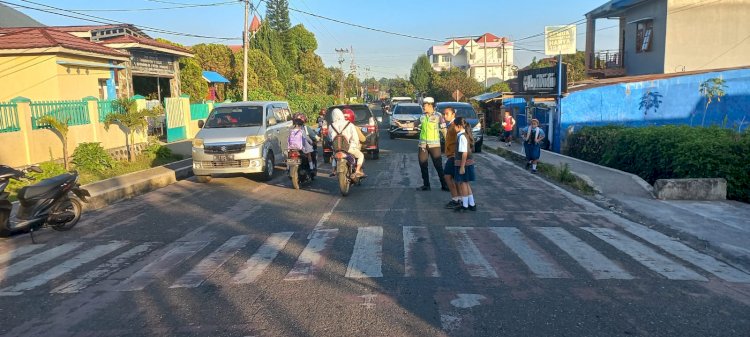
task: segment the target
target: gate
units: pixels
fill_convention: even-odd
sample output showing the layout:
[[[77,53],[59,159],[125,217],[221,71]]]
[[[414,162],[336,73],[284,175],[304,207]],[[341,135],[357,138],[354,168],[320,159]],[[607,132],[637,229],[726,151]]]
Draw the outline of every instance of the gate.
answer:
[[[186,139],[186,114],[181,103],[180,98],[165,98],[166,129],[167,138],[167,142],[172,142]]]

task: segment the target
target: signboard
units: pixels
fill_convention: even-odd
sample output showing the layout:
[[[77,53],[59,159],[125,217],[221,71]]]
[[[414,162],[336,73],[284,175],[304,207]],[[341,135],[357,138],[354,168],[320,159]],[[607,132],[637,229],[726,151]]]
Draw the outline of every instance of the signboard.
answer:
[[[452,96],[455,101],[459,101],[463,96],[463,95],[460,90],[455,90],[452,95]]]
[[[545,54],[549,56],[563,54],[576,54],[576,25],[567,25],[565,26],[545,26]]]
[[[518,72],[518,78],[520,93],[531,94],[557,94],[558,76],[557,77],[558,70],[557,65],[551,67],[523,70]],[[562,92],[567,92],[567,64],[562,64]]]
[[[171,55],[147,52],[144,52],[131,50],[131,68],[134,73],[150,75],[157,75],[171,77],[175,75],[174,59]]]

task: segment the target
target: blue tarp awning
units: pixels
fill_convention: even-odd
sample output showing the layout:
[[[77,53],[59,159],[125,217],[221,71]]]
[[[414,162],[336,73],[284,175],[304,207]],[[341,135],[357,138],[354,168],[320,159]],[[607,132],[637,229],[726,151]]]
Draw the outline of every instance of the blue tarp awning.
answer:
[[[202,75],[205,80],[210,83],[228,83],[231,82],[218,73],[213,71],[202,71]]]

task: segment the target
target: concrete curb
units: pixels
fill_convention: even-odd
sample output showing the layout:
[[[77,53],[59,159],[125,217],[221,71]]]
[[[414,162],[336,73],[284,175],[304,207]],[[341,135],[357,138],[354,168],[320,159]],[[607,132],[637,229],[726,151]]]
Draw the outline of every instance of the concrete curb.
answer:
[[[600,189],[588,175],[578,173],[571,169],[570,173],[587,184],[590,187],[598,194],[602,194]],[[518,153],[512,150],[509,150],[501,146],[497,147],[487,144],[483,146],[485,146],[490,148],[496,151],[504,150],[510,153],[519,159],[525,160],[524,155]],[[546,163],[540,160],[539,162],[550,165],[554,164]]]
[[[185,159],[170,164],[111,178],[83,186],[82,187],[88,190],[91,194],[89,202],[84,204],[84,210],[93,210],[105,207],[120,200],[127,199],[162,188],[187,178],[193,175],[192,168],[192,159]]]

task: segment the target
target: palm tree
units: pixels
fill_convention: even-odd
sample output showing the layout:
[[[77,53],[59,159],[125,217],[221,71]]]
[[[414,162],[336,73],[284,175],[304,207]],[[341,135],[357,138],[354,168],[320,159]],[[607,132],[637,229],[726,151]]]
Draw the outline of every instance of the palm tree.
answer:
[[[120,98],[114,101],[115,112],[106,116],[104,122],[106,131],[113,124],[119,124],[127,130],[128,136],[127,148],[128,152],[128,160],[132,162],[135,156],[134,151],[135,133],[145,131],[148,126],[147,118],[157,116],[161,110],[160,107],[149,109],[144,109],[138,110],[137,104],[135,100],[131,98]]]
[[[63,144],[63,156],[64,168],[68,171],[68,143],[67,138],[69,129],[68,126],[70,119],[69,117],[62,121],[56,117],[52,115],[45,115],[37,120],[37,123],[42,124],[47,124],[58,136],[61,140]]]
[[[725,90],[727,87],[724,80],[720,78],[710,78],[700,84],[699,89],[700,94],[706,99],[706,102],[704,110],[704,114],[701,126],[704,126],[706,116],[708,107],[715,97],[718,103],[725,94]]]

